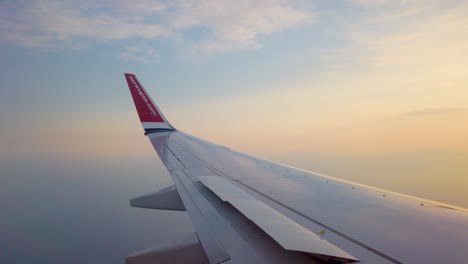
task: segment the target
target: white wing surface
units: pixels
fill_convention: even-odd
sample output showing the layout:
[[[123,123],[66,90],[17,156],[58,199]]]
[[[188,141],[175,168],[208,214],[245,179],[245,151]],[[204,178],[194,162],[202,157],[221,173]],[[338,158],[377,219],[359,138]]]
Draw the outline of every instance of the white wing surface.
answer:
[[[172,177],[175,186],[152,194],[133,199],[132,206],[166,210],[186,210],[192,221],[195,234],[126,258],[127,263],[340,263],[468,263],[468,209],[387,191],[295,168],[247,155],[197,138],[176,130],[167,120],[151,99],[133,74],[125,74],[132,95],[146,134]]]

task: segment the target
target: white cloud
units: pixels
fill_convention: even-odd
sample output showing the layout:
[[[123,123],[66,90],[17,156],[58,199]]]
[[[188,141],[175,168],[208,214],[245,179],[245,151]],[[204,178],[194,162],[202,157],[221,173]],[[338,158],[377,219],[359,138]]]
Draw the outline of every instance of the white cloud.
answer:
[[[159,53],[153,48],[149,47],[133,46],[129,46],[131,47],[126,47],[124,51],[119,54],[119,57],[125,60],[133,61],[137,61],[147,63],[153,62],[159,58]]]
[[[189,48],[193,51],[208,54],[241,48],[262,46],[256,42],[259,35],[267,35],[306,23],[314,16],[309,4],[301,0],[289,1],[282,0],[256,1],[245,0],[233,1],[226,0],[222,1],[201,0],[181,1],[152,1],[148,0],[133,2],[120,0],[116,1],[52,1],[28,0],[19,2],[7,1],[0,3],[0,34],[3,41],[25,46],[42,47],[77,48],[98,41],[110,41],[137,38],[149,40],[155,40],[180,37],[189,38],[190,30],[203,29],[206,33],[196,38]]]
[[[0,12],[2,15],[0,19],[0,30],[3,40],[26,46],[63,47],[73,47],[75,43],[92,40],[99,41],[122,39],[134,37],[139,37],[147,39],[155,38],[163,36],[165,32],[161,25],[156,24],[144,23],[138,19],[134,19],[130,18],[130,14],[119,17],[113,14],[115,12],[119,13],[119,10],[114,10],[110,7],[106,10],[106,6],[90,4],[85,1],[75,3],[71,2],[53,1],[27,1],[19,3],[7,2],[0,6]]]
[[[338,27],[332,29],[334,35],[340,39],[328,47],[312,48],[304,53],[304,61],[319,61],[321,72],[293,85],[288,85],[288,95],[293,89],[307,91],[301,98],[308,98],[307,103],[321,109],[317,116],[325,120],[365,120],[387,120],[386,116],[400,116],[412,109],[419,110],[407,116],[424,116],[424,118],[404,118],[405,122],[427,122],[443,128],[444,119],[453,120],[453,124],[467,118],[466,111],[457,111],[461,106],[466,108],[468,101],[468,35],[463,33],[468,29],[468,3],[459,2],[449,0],[443,1],[429,0],[425,1],[390,1],[384,9],[366,5],[361,2],[347,6],[345,10],[337,11],[331,15]],[[324,116],[328,109],[328,105],[333,106],[330,111],[343,111],[335,116]],[[314,102],[312,98],[321,98]],[[309,109],[302,112],[313,111]]]
[[[256,42],[257,35],[266,35],[293,27],[304,23],[310,20],[313,16],[310,10],[303,10],[294,7],[294,1],[244,1],[194,1],[192,5],[182,8],[183,12],[177,13],[174,19],[179,27],[188,27],[197,26],[206,28],[212,31],[212,35],[202,41],[195,46],[196,51],[203,53],[210,53],[242,47],[252,47],[257,48],[262,46]]]
[[[400,71],[415,74],[416,70],[427,76],[441,76],[429,71],[450,69],[452,75],[467,75],[463,73],[468,65],[468,38],[465,33],[468,23],[468,4],[458,1],[416,0],[412,1],[396,0],[381,0],[377,1],[363,0],[349,0],[350,8],[356,12],[349,16],[344,15],[340,18],[342,22],[341,35],[345,45],[311,53],[328,62],[343,61],[350,61],[360,66],[365,72],[381,70],[396,72]]]

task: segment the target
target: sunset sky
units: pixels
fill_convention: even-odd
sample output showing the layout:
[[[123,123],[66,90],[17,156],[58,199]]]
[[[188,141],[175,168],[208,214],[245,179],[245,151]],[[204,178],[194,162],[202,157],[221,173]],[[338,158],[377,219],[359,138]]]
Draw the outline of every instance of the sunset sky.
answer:
[[[56,1],[7,1],[0,1],[0,158],[5,161],[43,159],[96,160],[123,159],[158,159],[151,145],[144,136],[122,73],[135,73],[174,126],[183,131],[231,148],[283,163],[384,188],[468,207],[468,44],[468,2],[459,0],[354,0],[332,1],[328,0],[216,1],[206,0],[184,1]]]

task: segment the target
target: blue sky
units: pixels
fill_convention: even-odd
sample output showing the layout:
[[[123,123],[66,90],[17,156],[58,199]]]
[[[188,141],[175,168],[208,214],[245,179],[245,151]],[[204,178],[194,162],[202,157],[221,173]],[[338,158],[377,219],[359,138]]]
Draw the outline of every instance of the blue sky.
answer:
[[[402,169],[394,174],[440,179],[439,175],[452,174],[459,180],[467,173],[468,86],[468,6],[465,1],[416,0],[412,1],[366,0],[322,1],[207,1],[145,1],[134,3],[126,1],[8,1],[0,2],[0,74],[2,81],[0,92],[0,156],[5,159],[28,156],[68,157],[72,158],[95,157],[101,158],[118,157],[138,158],[152,153],[143,139],[123,76],[124,71],[135,73],[174,125],[182,130],[212,141],[250,153],[339,176],[364,174],[369,182],[379,166],[400,164]],[[401,187],[401,177],[391,183],[383,187]],[[352,171],[356,163],[363,164],[364,169]],[[418,165],[408,169],[407,159]],[[432,167],[423,167],[429,159]]]

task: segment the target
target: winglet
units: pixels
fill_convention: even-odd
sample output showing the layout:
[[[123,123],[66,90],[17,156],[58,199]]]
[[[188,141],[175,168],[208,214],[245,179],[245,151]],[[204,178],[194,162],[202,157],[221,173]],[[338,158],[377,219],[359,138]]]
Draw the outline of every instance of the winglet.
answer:
[[[125,73],[125,77],[136,108],[141,122],[146,134],[162,131],[175,130],[174,128],[168,121],[140,83],[135,75],[130,73]]]

